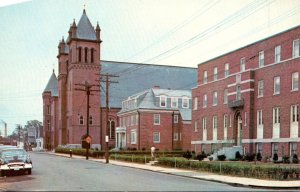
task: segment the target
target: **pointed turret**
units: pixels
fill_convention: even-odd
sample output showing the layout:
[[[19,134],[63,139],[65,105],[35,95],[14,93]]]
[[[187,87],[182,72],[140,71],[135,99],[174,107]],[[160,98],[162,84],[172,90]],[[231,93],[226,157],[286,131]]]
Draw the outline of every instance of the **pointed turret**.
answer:
[[[101,30],[99,26],[99,24],[97,21],[96,32],[96,37],[97,41],[100,41],[101,43],[100,34]]]
[[[58,96],[58,80],[55,74],[54,70],[53,68],[53,72],[47,84],[47,85],[44,90],[44,94],[46,92],[50,92],[51,94],[51,96]]]
[[[89,40],[96,40],[96,33],[93,26],[92,25],[88,17],[87,17],[85,9],[84,8],[83,13],[78,23],[77,28],[77,37],[78,39]]]
[[[75,22],[75,18],[73,21],[73,23],[71,28],[72,36],[70,37],[74,38],[77,38],[77,27]]]

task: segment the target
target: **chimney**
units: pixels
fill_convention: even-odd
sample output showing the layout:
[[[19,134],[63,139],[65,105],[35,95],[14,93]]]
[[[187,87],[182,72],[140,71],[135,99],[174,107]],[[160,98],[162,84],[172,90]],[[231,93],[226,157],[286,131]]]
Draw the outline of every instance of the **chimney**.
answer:
[[[152,88],[155,89],[160,89],[160,86],[158,85],[156,85]]]

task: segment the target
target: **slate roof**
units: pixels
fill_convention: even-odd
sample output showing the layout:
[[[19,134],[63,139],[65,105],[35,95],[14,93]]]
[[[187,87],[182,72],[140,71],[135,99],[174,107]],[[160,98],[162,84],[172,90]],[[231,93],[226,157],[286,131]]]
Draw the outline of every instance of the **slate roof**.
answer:
[[[48,82],[46,88],[45,86],[44,92],[51,92],[51,96],[58,96],[58,80],[54,72],[54,69],[53,72]]]
[[[77,32],[76,34],[77,38],[87,40],[96,40],[96,33],[93,26],[92,25],[89,19],[86,14],[86,11],[84,10],[82,15],[78,23],[77,28]]]
[[[197,68],[193,68],[170,66],[157,65],[147,64],[127,63],[108,61],[101,61],[101,73],[103,74],[107,73],[120,75],[118,78],[111,78],[111,80],[116,80],[120,83],[114,83],[110,84],[109,94],[110,96],[109,107],[114,108],[122,108],[122,101],[127,99],[128,97],[154,87],[155,86],[160,86],[161,89],[183,89],[187,90],[192,88],[196,86],[197,80]],[[101,107],[105,107],[105,93],[101,89]],[[105,90],[105,84],[103,81],[101,84]]]

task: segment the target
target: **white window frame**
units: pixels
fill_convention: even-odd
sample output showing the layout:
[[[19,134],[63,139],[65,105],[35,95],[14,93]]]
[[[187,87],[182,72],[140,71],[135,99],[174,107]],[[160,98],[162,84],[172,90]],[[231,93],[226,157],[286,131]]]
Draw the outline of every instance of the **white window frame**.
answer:
[[[204,117],[202,119],[202,126],[203,130],[206,130],[207,128],[207,119],[208,118]]]
[[[299,72],[296,72],[292,73],[292,91],[298,91],[299,89]]]
[[[194,123],[194,132],[198,132],[198,122],[196,120]]]
[[[171,108],[178,108],[178,98],[176,97],[172,97],[171,100]],[[175,105],[174,106],[174,104],[175,104]]]
[[[238,85],[236,87],[236,100],[241,100],[242,98],[241,87],[242,86]]]
[[[206,108],[207,106],[207,94],[204,94],[203,97],[203,108]]]
[[[213,116],[213,129],[217,129],[218,127],[218,123],[217,116]]]
[[[280,124],[280,107],[274,107],[273,110],[273,124]]]
[[[153,143],[160,143],[160,132],[153,132]],[[158,141],[157,139],[158,137]]]
[[[167,107],[167,97],[163,95],[161,96],[160,97],[160,107]]]
[[[176,114],[174,116],[174,123],[178,123],[179,116]]]
[[[279,45],[275,47],[275,58],[274,59],[275,63],[277,63],[281,61],[281,45]]]
[[[280,85],[281,87],[280,82],[280,76],[276,76],[275,78],[274,76],[274,95],[276,95],[280,94]]]
[[[264,67],[264,51],[260,51],[259,54],[259,68]]]
[[[216,67],[214,67],[214,81],[217,81],[218,79],[218,68]]]
[[[228,123],[227,122],[228,118],[227,114],[224,114],[223,119],[223,124],[224,128],[228,128]]]
[[[193,110],[197,110],[198,108],[198,98],[196,96],[194,99],[194,105]]]
[[[299,105],[292,105],[291,108],[291,121],[292,123],[299,122]]]
[[[207,71],[204,71],[203,74],[203,84],[206,84],[208,82],[207,75]]]
[[[213,106],[217,106],[218,104],[218,96],[217,91],[214,91],[213,94]]]
[[[131,133],[131,144],[136,144],[137,139],[137,135],[136,130],[132,130]]]
[[[174,132],[173,136],[173,140],[176,141],[178,141],[179,136],[178,138],[178,132]]]
[[[293,41],[293,58],[299,57],[300,55],[300,40],[298,39],[297,39]]]
[[[259,80],[258,83],[258,97],[263,97],[264,93],[264,80]]]
[[[182,100],[182,108],[189,108],[189,98],[187,97],[183,97]],[[185,106],[185,104],[186,104],[186,105]]]
[[[225,66],[224,76],[225,78],[229,76],[229,63],[226,63]]]
[[[223,102],[224,104],[228,104],[228,89],[225,89],[224,91]]]
[[[240,60],[240,71],[243,72],[246,70],[246,61],[245,57],[242,57]]]
[[[154,125],[160,125],[160,114],[155,114],[153,115],[154,121]]]
[[[263,125],[263,111],[261,110],[257,110],[257,124],[258,126]]]

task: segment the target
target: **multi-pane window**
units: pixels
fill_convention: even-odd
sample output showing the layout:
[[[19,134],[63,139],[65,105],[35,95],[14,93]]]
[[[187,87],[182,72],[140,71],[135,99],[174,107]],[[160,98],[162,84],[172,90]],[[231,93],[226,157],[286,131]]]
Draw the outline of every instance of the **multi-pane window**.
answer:
[[[115,139],[115,121],[111,120],[109,122],[109,138],[111,139]]]
[[[217,116],[213,116],[213,129],[217,129]]]
[[[89,118],[89,124],[92,125],[93,123],[93,117],[91,115]]]
[[[214,91],[213,94],[213,106],[216,106],[218,103],[218,98],[217,91]]]
[[[229,64],[227,63],[226,65],[225,63],[225,67],[224,76],[227,77],[229,76]]]
[[[275,63],[276,63],[280,62],[281,58],[281,46],[279,45],[280,46],[276,46],[275,49]]]
[[[228,89],[225,89],[224,92],[224,97],[223,98],[224,104],[227,104],[228,102]]]
[[[194,99],[194,108],[192,109],[197,110],[198,106],[198,98],[196,96]]]
[[[292,72],[292,89],[293,91],[297,91],[299,88],[299,73],[298,72],[294,72],[293,74]]]
[[[297,39],[293,41],[293,57],[299,57],[300,55],[300,47],[299,43],[300,45],[300,40],[298,39]]]
[[[207,82],[207,71],[204,71],[203,78],[203,84],[206,84]]]
[[[207,124],[206,117],[203,117],[202,120],[202,126],[203,130],[207,130],[206,129]]]
[[[299,122],[299,106],[297,105],[292,105],[291,108],[291,121],[294,122]]]
[[[160,107],[166,107],[167,99],[167,97],[165,96],[160,96]]]
[[[136,144],[136,131],[131,131],[131,144]]]
[[[279,124],[280,122],[280,108],[278,107],[274,108],[273,109],[273,124]]]
[[[236,77],[236,82],[237,84],[241,82],[241,74],[237,74]]]
[[[237,86],[236,87],[236,100],[241,100],[241,86],[239,85]]]
[[[174,123],[178,123],[178,115],[174,115]]]
[[[228,127],[227,122],[227,115],[225,113],[223,120],[224,128],[227,128]]]
[[[153,142],[156,143],[160,143],[160,132],[154,132],[153,135]]]
[[[177,108],[178,106],[178,98],[173,98],[172,96],[171,101],[171,107],[173,108]]]
[[[295,154],[297,154],[297,143],[290,143],[291,155],[291,156]]]
[[[246,66],[245,65],[245,57],[244,57],[240,59],[240,70],[241,72],[245,71]]]
[[[178,132],[175,132],[173,136],[173,140],[176,141],[178,141]]]
[[[263,94],[264,86],[264,81],[263,80],[259,80],[258,83],[258,97],[263,97],[263,96],[264,92]]]
[[[154,114],[154,125],[160,125],[160,114]]]
[[[82,114],[79,119],[79,124],[82,125],[84,124],[84,120]]]
[[[214,80],[215,82],[218,78],[218,71],[217,67],[214,67]]]
[[[203,108],[206,108],[207,106],[207,97],[206,93],[203,97]]]
[[[198,122],[196,120],[194,123],[194,132],[198,132]]]
[[[182,98],[182,108],[189,108],[189,98]]]
[[[263,114],[262,110],[258,110],[257,113],[257,124],[259,125],[263,125]]]
[[[264,65],[264,51],[260,51],[262,52],[259,52],[259,67],[263,67]]]
[[[280,94],[280,76],[276,76],[278,77],[274,77],[274,96],[276,94]]]

